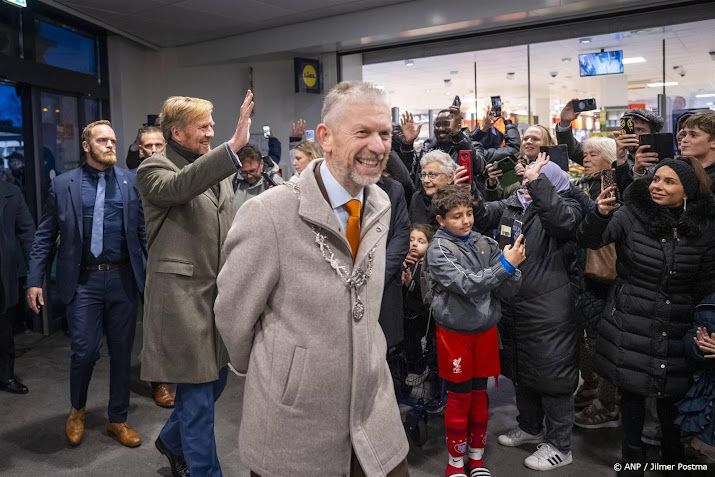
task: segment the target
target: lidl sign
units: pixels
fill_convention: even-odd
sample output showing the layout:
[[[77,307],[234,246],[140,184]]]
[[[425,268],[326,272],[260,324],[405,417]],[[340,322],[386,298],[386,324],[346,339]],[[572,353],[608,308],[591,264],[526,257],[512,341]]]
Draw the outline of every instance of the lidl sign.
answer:
[[[322,90],[321,66],[320,61],[312,59],[300,58],[294,58],[295,93],[301,92],[319,94],[323,91]]]
[[[3,0],[7,3],[20,7],[27,7],[27,0]]]

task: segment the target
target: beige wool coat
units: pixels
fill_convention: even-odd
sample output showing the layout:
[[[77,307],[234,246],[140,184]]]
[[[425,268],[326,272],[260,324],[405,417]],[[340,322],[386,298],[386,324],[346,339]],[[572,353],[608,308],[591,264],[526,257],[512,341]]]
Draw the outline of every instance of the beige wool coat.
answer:
[[[143,345],[141,355],[141,378],[146,381],[180,383],[203,383],[218,379],[218,372],[228,361],[227,352],[214,323],[213,305],[217,292],[216,278],[223,261],[222,246],[235,214],[233,191],[229,178],[237,170],[229,153],[223,144],[190,163],[168,143],[165,155],[156,154],[142,162],[137,171],[137,185],[142,196],[147,234],[148,256],[143,323]],[[210,187],[219,182],[219,195],[218,200]]]
[[[244,464],[263,477],[340,476],[349,475],[352,448],[367,476],[384,476],[406,457],[408,445],[401,420],[386,359],[386,342],[378,322],[384,278],[386,236],[390,222],[390,203],[386,194],[375,185],[366,187],[361,224],[361,240],[354,268],[350,248],[331,207],[320,190],[313,171],[322,160],[313,161],[296,182],[280,185],[246,202],[237,214],[225,244],[227,260],[218,277],[219,292],[215,307],[217,324],[236,370],[247,373],[238,448]],[[346,266],[348,275],[356,269],[368,270],[372,255],[372,270],[366,284],[356,292],[349,290],[321,251],[315,233],[323,235],[326,256],[333,252],[336,266]],[[355,320],[352,311],[359,299],[365,306],[363,318]],[[253,262],[249,268],[244,263],[250,258]]]

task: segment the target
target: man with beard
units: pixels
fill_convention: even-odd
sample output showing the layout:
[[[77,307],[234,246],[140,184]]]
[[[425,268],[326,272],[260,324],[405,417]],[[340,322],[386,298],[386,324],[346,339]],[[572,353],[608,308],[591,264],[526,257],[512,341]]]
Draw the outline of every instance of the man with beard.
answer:
[[[94,364],[98,359],[105,331],[110,358],[110,381],[107,432],[125,446],[134,447],[141,445],[141,437],[126,423],[129,403],[130,360],[134,336],[139,294],[143,292],[146,263],[146,245],[143,215],[133,173],[116,165],[116,137],[109,121],[102,120],[87,124],[82,133],[83,165],[54,178],[50,186],[47,202],[32,245],[27,282],[27,301],[33,311],[38,314],[45,301],[42,286],[59,237],[57,249],[57,269],[58,299],[66,306],[71,342],[70,394],[72,407],[64,429],[70,445],[79,445],[84,435],[85,406]]]
[[[321,475],[382,476],[407,476],[407,443],[386,358],[386,341],[378,321],[385,274],[386,242],[390,226],[390,200],[377,184],[391,148],[392,126],[387,98],[381,90],[363,82],[341,82],[326,95],[316,135],[325,156],[310,163],[295,182],[286,182],[246,202],[238,212],[225,243],[226,262],[219,275],[215,310],[217,326],[227,346],[233,368],[246,376],[238,449],[243,463],[250,468],[253,476],[293,475],[297,477]],[[246,267],[246,257],[251,257],[251,265]]]

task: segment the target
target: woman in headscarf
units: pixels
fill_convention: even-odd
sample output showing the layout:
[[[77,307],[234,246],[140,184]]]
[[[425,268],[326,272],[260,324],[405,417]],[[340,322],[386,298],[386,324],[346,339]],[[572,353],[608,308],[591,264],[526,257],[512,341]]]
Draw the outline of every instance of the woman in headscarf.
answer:
[[[513,297],[503,300],[503,315],[499,327],[502,344],[502,372],[515,383],[518,426],[497,438],[499,443],[508,446],[516,446],[528,443],[538,444],[537,450],[523,461],[527,467],[537,470],[548,470],[571,463],[571,431],[574,417],[573,394],[578,383],[577,348],[577,326],[571,315],[574,291],[569,272],[576,248],[574,243],[576,230],[582,217],[582,209],[576,197],[578,193],[570,184],[569,176],[540,152],[535,161],[526,166],[521,188],[502,201],[483,203],[475,207],[475,227],[482,232],[497,229],[497,238],[502,248],[523,232],[528,258],[520,265],[522,284],[519,292]]]
[[[680,431],[674,422],[677,415],[676,403],[687,391],[693,371],[686,360],[682,339],[691,326],[695,305],[715,288],[715,206],[707,175],[697,160],[685,157],[660,161],[651,178],[635,180],[623,194],[623,205],[616,210],[616,201],[609,187],[597,197],[597,209],[587,215],[578,231],[579,244],[593,249],[615,242],[617,255],[617,278],[606,312],[599,324],[599,332],[595,348],[595,370],[618,387],[621,395],[621,414],[623,430],[622,457],[624,462],[645,462],[645,451],[641,438],[644,421],[644,402],[647,397],[655,397],[662,431],[661,447],[664,464],[676,464],[684,461],[684,452],[680,440]],[[643,475],[643,468],[638,471],[622,471],[620,475]]]

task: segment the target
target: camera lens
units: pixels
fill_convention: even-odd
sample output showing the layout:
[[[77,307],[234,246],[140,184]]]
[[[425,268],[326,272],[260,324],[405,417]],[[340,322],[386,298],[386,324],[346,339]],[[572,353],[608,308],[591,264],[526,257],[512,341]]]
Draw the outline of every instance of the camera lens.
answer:
[[[586,102],[584,101],[579,101],[578,103],[578,107],[580,110],[584,110],[586,107]]]

